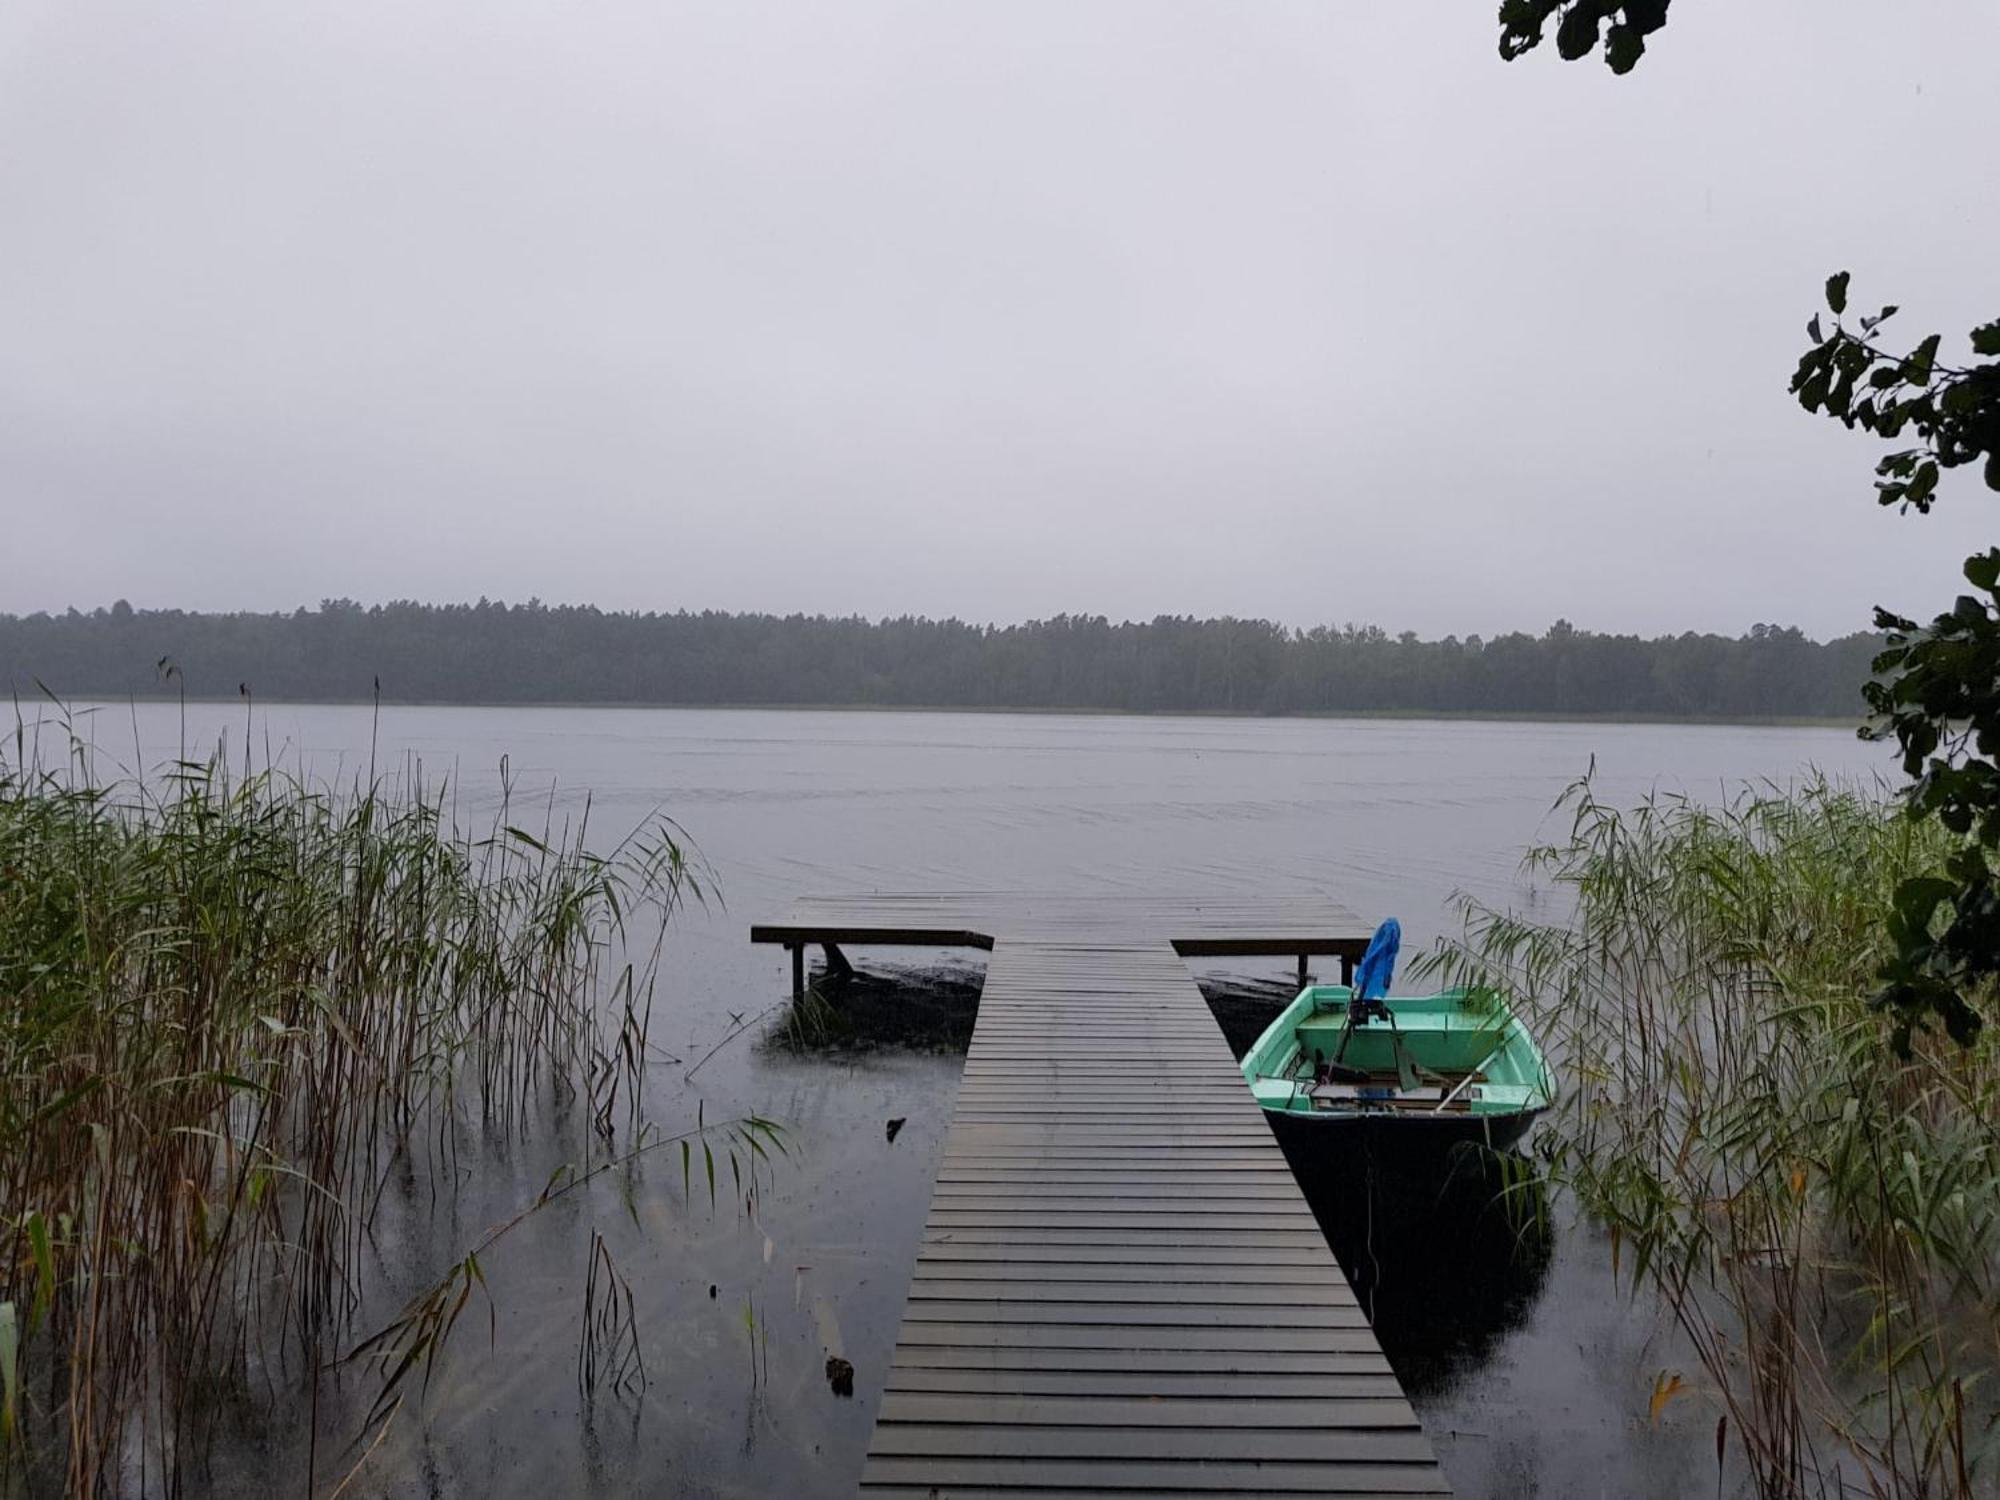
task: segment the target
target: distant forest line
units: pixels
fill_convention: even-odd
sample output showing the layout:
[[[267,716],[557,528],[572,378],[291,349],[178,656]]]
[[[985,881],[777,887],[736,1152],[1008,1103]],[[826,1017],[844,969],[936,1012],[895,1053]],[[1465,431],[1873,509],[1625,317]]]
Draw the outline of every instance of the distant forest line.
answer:
[[[1544,633],[1427,640],[1356,626],[1293,629],[1263,620],[1170,618],[1124,623],[1074,615],[1002,627],[923,618],[866,619],[719,613],[618,613],[585,606],[362,604],[340,600],[284,614],[134,610],[122,602],[104,610],[0,617],[0,677],[22,698],[47,690],[64,699],[173,695],[351,702],[380,694],[386,701],[848,706],[1289,714],[1358,712],[1481,713],[1738,719],[1858,718],[1877,636],[1866,632],[1819,643],[1793,628],[1759,624],[1740,637],[1690,633],[1649,639],[1580,630],[1561,620]]]

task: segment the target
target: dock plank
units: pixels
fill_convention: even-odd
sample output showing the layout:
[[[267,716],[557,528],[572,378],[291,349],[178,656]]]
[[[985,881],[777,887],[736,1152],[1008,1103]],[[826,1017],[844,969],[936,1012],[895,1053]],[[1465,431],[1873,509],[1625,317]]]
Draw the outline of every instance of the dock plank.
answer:
[[[993,953],[862,1481],[869,1496],[1232,1494],[1447,1495],[1429,1445],[1181,958],[1205,952],[1357,954],[1367,935],[1357,922],[1312,900],[1275,912],[1263,903],[1150,904],[1123,898],[1051,904],[978,894],[817,899],[758,932],[762,941],[866,943],[858,934],[894,931],[916,941],[975,934]]]

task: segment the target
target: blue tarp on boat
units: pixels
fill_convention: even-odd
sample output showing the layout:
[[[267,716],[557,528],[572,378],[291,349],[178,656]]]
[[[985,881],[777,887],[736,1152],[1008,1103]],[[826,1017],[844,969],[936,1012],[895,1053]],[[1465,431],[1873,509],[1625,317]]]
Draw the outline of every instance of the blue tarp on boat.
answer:
[[[1374,934],[1355,972],[1353,998],[1363,1001],[1385,997],[1389,990],[1400,949],[1401,929],[1397,919],[1391,918],[1382,922]]]

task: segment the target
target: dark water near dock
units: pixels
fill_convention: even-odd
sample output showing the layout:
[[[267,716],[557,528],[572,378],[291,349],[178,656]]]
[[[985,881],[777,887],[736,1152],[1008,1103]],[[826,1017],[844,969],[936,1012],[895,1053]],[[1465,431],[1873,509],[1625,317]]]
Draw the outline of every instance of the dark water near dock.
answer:
[[[732,1203],[727,1165],[711,1212],[697,1155],[686,1203],[678,1157],[664,1152],[629,1183],[532,1220],[486,1264],[497,1311],[490,1345],[483,1313],[468,1318],[431,1393],[428,1427],[400,1420],[346,1493],[397,1496],[846,1494],[858,1476],[960,1070],[953,1048],[976,967],[947,989],[909,998],[911,1050],[864,1033],[797,1050],[765,1040],[789,986],[783,951],[749,946],[748,923],[812,889],[1040,888],[1248,894],[1316,886],[1367,917],[1400,916],[1411,952],[1449,928],[1451,892],[1529,901],[1515,867],[1561,789],[1596,759],[1600,795],[1625,802],[1658,785],[1709,797],[1742,780],[1789,779],[1806,767],[1871,774],[1886,758],[1845,731],[1646,725],[394,707],[382,710],[377,761],[420,756],[429,775],[457,775],[460,819],[481,825],[495,807],[503,754],[520,800],[556,786],[555,816],[575,816],[589,791],[591,824],[608,842],[658,808],[680,820],[716,869],[726,905],[688,914],[672,935],[652,1037],[674,1059],[655,1068],[649,1107],[665,1129],[756,1112],[785,1121],[791,1153],[766,1174],[754,1213]],[[1713,1490],[1712,1424],[1691,1401],[1648,1425],[1646,1399],[1661,1368],[1692,1368],[1646,1307],[1623,1300],[1602,1238],[1554,1213],[1552,1231],[1525,1229],[1478,1189],[1410,1190],[1313,1183],[1314,1201],[1461,1495],[1672,1496]],[[388,1217],[371,1311],[382,1313],[538,1191],[570,1145],[553,1127],[544,1138],[470,1154],[459,1195],[434,1207],[425,1189]],[[595,1227],[633,1286],[649,1383],[637,1400],[579,1398],[575,1374],[584,1257]],[[372,716],[366,707],[259,709],[254,735],[326,777],[367,765]],[[230,1433],[217,1449],[219,1493],[307,1493],[303,1432],[282,1424]],[[1229,962],[1223,1013],[1232,1030],[1251,1026],[1284,988],[1286,965]],[[149,763],[176,753],[179,711],[157,703],[137,709],[137,734]],[[90,721],[106,766],[133,761],[133,710],[119,705]],[[190,705],[190,748],[244,733],[240,709]],[[321,1495],[362,1456],[323,1433],[315,1469]],[[867,1000],[877,1034],[906,998],[878,990]],[[852,1397],[829,1388],[829,1355],[854,1365]]]

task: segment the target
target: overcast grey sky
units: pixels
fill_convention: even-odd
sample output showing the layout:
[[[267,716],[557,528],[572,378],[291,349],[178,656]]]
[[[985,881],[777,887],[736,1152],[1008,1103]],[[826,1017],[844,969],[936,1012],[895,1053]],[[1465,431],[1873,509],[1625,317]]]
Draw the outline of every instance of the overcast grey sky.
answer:
[[[1058,612],[1244,614],[1464,633],[1576,623],[1649,632],[1784,620],[1824,635],[1862,626],[1875,599],[1920,612],[1949,603],[1959,556],[1994,537],[1995,501],[1962,473],[1930,520],[1878,511],[1868,486],[1877,444],[1800,413],[1783,391],[1825,274],[1851,267],[1857,302],[1899,301],[1904,338],[1963,332],[2000,309],[2000,8],[1984,0],[1683,0],[1636,74],[1495,55],[1494,2],[758,3],[748,0],[10,1],[0,19],[0,610],[99,605],[284,608],[326,596],[508,599],[1012,619]]]

